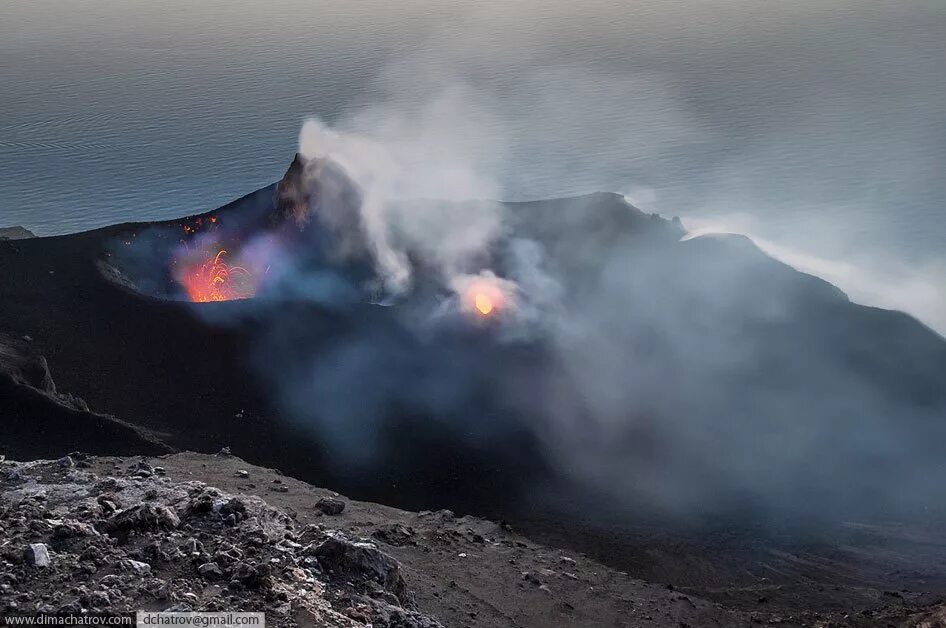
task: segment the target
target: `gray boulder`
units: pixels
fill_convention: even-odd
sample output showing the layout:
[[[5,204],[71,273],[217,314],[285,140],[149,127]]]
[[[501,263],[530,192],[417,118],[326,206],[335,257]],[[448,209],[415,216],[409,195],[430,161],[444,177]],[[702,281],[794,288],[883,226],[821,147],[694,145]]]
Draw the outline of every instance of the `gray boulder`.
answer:
[[[329,497],[319,499],[315,506],[319,511],[326,515],[337,515],[342,513],[345,508],[345,503],[338,499]]]
[[[145,503],[118,512],[104,522],[103,527],[108,534],[118,536],[127,536],[131,534],[153,531],[176,529],[180,524],[180,520],[176,513],[167,506]]]
[[[24,555],[27,563],[32,566],[41,568],[50,566],[51,560],[46,545],[42,543],[30,543],[24,551]]]
[[[383,588],[401,599],[407,589],[399,563],[392,557],[380,551],[374,543],[353,540],[340,533],[334,533],[309,551],[316,557],[321,567],[332,574],[355,580],[369,580],[380,584]]]
[[[219,566],[216,562],[207,562],[198,566],[198,573],[202,576],[209,579],[216,579],[222,577],[223,573]]]

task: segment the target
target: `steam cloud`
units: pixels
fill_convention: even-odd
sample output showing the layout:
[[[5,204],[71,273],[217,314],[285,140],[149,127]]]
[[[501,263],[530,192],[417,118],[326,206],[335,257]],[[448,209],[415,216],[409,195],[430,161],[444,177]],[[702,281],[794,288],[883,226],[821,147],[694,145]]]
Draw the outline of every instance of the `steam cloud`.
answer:
[[[941,442],[943,427],[935,419],[946,405],[932,380],[943,359],[941,348],[907,373],[890,371],[884,357],[853,366],[846,358],[864,339],[836,333],[831,320],[849,304],[842,293],[820,280],[795,272],[766,256],[747,239],[732,236],[687,238],[682,226],[641,212],[619,195],[599,194],[546,203],[507,204],[467,199],[502,195],[503,186],[492,173],[503,160],[502,143],[481,142],[480,125],[494,121],[469,90],[461,87],[448,89],[411,115],[397,109],[373,108],[331,127],[309,119],[300,132],[299,151],[307,159],[306,185],[324,188],[327,164],[337,164],[357,190],[355,204],[313,196],[309,219],[330,230],[334,258],[348,264],[368,264],[367,276],[332,279],[348,295],[377,280],[392,307],[361,314],[358,297],[344,302],[357,323],[329,341],[309,339],[306,324],[292,313],[274,312],[257,362],[275,389],[284,414],[317,434],[340,466],[369,469],[392,457],[391,428],[408,415],[468,446],[506,451],[510,436],[525,431],[542,459],[589,494],[607,496],[612,509],[642,508],[674,513],[710,512],[752,507],[779,513],[805,506],[838,513],[923,507],[942,491],[931,482],[943,464],[923,443]],[[462,293],[474,281],[488,281],[511,306],[495,323],[482,328],[463,311]],[[284,269],[295,296],[305,298],[305,285],[317,285],[312,301],[327,304],[325,281],[304,280],[301,266]],[[872,314],[853,308],[849,325],[856,330],[875,329]],[[889,322],[896,334],[915,334],[908,318]]]
[[[354,179],[361,191],[360,222],[385,285],[395,292],[402,291],[410,281],[411,270],[406,251],[414,250],[440,265],[448,275],[459,271],[474,256],[485,250],[496,236],[502,220],[498,204],[482,203],[476,212],[448,212],[439,204],[416,204],[407,209],[394,201],[410,199],[459,199],[490,198],[499,194],[499,188],[482,167],[487,151],[500,151],[498,146],[487,147],[473,141],[481,121],[473,103],[474,97],[462,86],[444,92],[412,116],[382,116],[369,110],[351,122],[356,128],[365,126],[369,120],[377,125],[372,136],[351,132],[335,132],[314,119],[307,120],[300,133],[299,153],[308,159],[329,157]]]
[[[802,269],[827,273],[765,239],[709,234],[721,230],[695,217],[682,224],[642,212],[633,205],[662,204],[661,192],[640,184],[623,194],[593,194],[553,201],[503,203],[492,199],[523,196],[510,182],[523,156],[495,98],[435,72],[441,87],[412,99],[396,88],[407,70],[396,65],[381,82],[389,96],[330,123],[308,119],[299,134],[299,152],[305,160],[294,228],[279,237],[250,235],[233,254],[241,262],[269,269],[258,299],[241,307],[263,321],[252,358],[283,416],[313,434],[333,468],[368,476],[407,465],[480,456],[509,479],[534,495],[551,485],[557,505],[587,499],[609,514],[646,511],[688,515],[721,512],[837,514],[913,511],[943,503],[942,456],[931,444],[943,442],[946,401],[940,380],[946,365],[942,339],[905,316],[852,306],[842,292],[815,277],[803,275],[763,254],[760,248]],[[610,138],[592,137],[619,152],[639,151],[629,180],[645,180],[667,150],[704,139],[657,77],[601,85],[601,78],[556,69],[531,80],[523,102],[535,107],[533,133],[548,138],[538,159],[570,164],[560,145],[580,145],[586,126],[555,100],[553,85],[605,91],[638,106],[654,124]],[[463,298],[478,281],[487,283],[504,303],[498,316],[478,319]]]

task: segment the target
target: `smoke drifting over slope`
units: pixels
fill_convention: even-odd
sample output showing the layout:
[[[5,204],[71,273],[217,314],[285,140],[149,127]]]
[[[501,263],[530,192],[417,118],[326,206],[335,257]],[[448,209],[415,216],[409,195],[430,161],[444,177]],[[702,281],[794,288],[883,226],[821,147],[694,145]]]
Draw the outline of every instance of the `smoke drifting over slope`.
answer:
[[[512,475],[519,464],[609,500],[607,509],[686,514],[752,510],[820,516],[916,511],[941,504],[943,462],[935,445],[944,439],[946,348],[941,339],[905,316],[853,305],[836,287],[775,262],[741,236],[685,238],[682,225],[640,212],[619,195],[601,194],[528,204],[430,199],[446,188],[469,193],[496,189],[471,153],[431,150],[425,142],[444,121],[433,115],[434,129],[404,123],[395,142],[306,123],[299,140],[305,163],[292,198],[305,201],[299,239],[290,250],[298,258],[261,294],[253,313],[267,322],[255,361],[286,416],[318,436],[337,467],[368,475],[404,457],[435,462],[460,450],[489,452],[492,462]],[[477,280],[490,283],[505,306],[482,317],[464,301],[464,291]],[[284,304],[288,295],[336,312],[329,319]],[[345,287],[343,301],[327,297],[326,283]]]
[[[456,132],[438,112],[441,107],[450,109],[452,96],[420,114],[424,127],[397,129],[397,133],[409,135],[388,143],[363,136],[334,132],[314,120],[307,121],[300,134],[300,154],[311,161],[329,159],[340,166],[357,184],[361,196],[359,206],[337,208],[326,202],[319,206],[319,220],[342,240],[335,245],[345,248],[368,247],[385,286],[394,291],[403,291],[410,282],[412,271],[407,255],[409,249],[421,253],[426,262],[438,264],[447,274],[459,271],[473,257],[485,250],[496,237],[501,224],[498,204],[481,203],[475,211],[450,211],[449,207],[434,203],[414,203],[409,208],[395,202],[404,199],[445,198],[465,199],[490,196],[498,190],[488,178],[477,173],[472,157],[452,150],[451,132]],[[356,212],[358,218],[354,223],[337,213]],[[349,241],[352,237],[364,239],[363,244],[355,245]],[[437,138],[442,144],[429,145],[430,138]],[[339,229],[343,221],[349,227]]]
[[[776,262],[739,235],[687,238],[683,225],[644,213],[618,194],[592,194],[553,201],[508,203],[490,200],[524,195],[510,183],[526,159],[547,165],[548,190],[570,185],[563,174],[590,169],[574,147],[593,143],[597,155],[621,155],[601,181],[626,168],[630,185],[657,180],[675,152],[714,139],[658,72],[613,79],[585,70],[553,68],[483,89],[455,80],[450,55],[440,62],[412,58],[387,69],[378,83],[379,98],[328,123],[309,119],[299,133],[299,158],[278,188],[276,222],[265,216],[231,233],[239,244],[233,260],[250,260],[265,272],[254,300],[235,309],[261,322],[253,361],[284,415],[316,436],[337,469],[366,475],[424,460],[432,476],[464,452],[487,453],[491,465],[511,476],[526,468],[607,498],[613,508],[653,509],[687,514],[755,507],[784,512],[918,509],[941,502],[943,464],[935,446],[944,438],[946,351],[943,340],[904,315],[855,306],[835,287]],[[666,192],[660,185],[628,189],[629,196],[662,208]],[[615,127],[606,123],[629,105],[642,112],[636,125]],[[508,106],[530,112],[529,124],[510,125]]]
[[[843,289],[857,303],[908,312],[941,335],[946,337],[946,293],[942,288],[946,283],[946,262],[934,259],[910,263],[885,255],[873,253],[870,246],[838,258],[831,258],[813,253],[792,243],[780,243],[765,237],[766,228],[746,214],[718,214],[711,217],[699,216],[684,219],[691,237],[716,233],[739,233],[748,235],[765,253],[799,270],[821,278]],[[828,247],[837,250],[845,238],[851,238],[850,234],[828,235],[836,227],[827,222],[820,224],[809,219],[809,229],[817,228],[823,240],[835,241]]]
[[[759,85],[743,85],[728,75],[704,91],[692,92],[688,72],[646,56],[618,73],[604,60],[587,60],[587,67],[556,65],[537,67],[524,74],[481,73],[497,64],[497,50],[482,47],[495,14],[487,7],[468,16],[468,36],[435,34],[420,51],[389,63],[371,86],[371,103],[332,117],[333,129],[374,139],[398,154],[401,184],[415,189],[412,197],[529,199],[566,196],[598,190],[631,190],[647,211],[690,216],[694,224],[730,224],[733,213],[753,217],[750,225],[738,221],[739,230],[775,244],[766,250],[788,264],[800,256],[829,262],[803,269],[832,271],[831,265],[858,267],[860,271],[819,275],[837,284],[861,304],[905,310],[942,334],[946,333],[946,296],[938,287],[946,278],[941,257],[927,247],[904,244],[909,232],[929,233],[902,217],[896,198],[932,198],[925,150],[931,131],[912,128],[897,111],[932,106],[910,91],[891,94],[884,107],[863,107],[875,98],[832,92],[819,75],[815,94],[798,93],[783,117],[773,115],[788,106],[784,100],[772,101]],[[556,40],[540,29],[536,39],[499,49],[516,59],[543,55]],[[781,78],[791,84],[782,60],[768,59]],[[888,128],[896,136],[882,140],[868,129]],[[853,79],[853,93],[878,88]],[[830,141],[821,135],[826,128],[839,134]],[[730,102],[745,91],[755,98]],[[877,155],[893,149],[890,159],[878,159]],[[812,5],[801,13],[821,11]],[[826,182],[824,172],[837,172]]]

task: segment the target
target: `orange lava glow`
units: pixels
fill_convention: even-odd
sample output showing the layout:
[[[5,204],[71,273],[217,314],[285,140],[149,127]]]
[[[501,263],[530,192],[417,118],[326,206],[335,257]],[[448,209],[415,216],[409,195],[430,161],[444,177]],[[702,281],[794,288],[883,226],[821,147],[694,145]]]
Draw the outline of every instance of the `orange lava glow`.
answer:
[[[474,295],[474,306],[482,315],[487,316],[492,312],[494,308],[492,300],[487,294],[481,292]]]
[[[208,302],[225,301],[250,298],[254,296],[256,289],[254,278],[251,272],[240,266],[231,266],[223,259],[227,252],[222,249],[203,263],[192,266],[185,271],[180,280],[192,302]]]
[[[506,298],[501,288],[493,282],[485,279],[477,279],[470,283],[463,293],[467,308],[475,314],[484,317],[488,317],[497,314],[506,304]]]

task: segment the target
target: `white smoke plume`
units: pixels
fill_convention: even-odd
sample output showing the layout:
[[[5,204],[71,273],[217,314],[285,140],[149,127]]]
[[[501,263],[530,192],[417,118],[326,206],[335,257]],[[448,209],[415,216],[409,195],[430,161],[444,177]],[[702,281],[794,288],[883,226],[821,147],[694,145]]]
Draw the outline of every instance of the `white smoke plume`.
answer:
[[[435,200],[487,199],[500,196],[500,189],[490,173],[495,158],[503,153],[501,145],[484,145],[477,134],[486,114],[477,108],[475,95],[461,85],[443,91],[429,103],[412,114],[382,108],[366,110],[331,129],[316,119],[307,120],[300,131],[298,152],[307,159],[329,158],[340,165],[359,187],[362,195],[360,210],[361,224],[386,288],[394,292],[404,291],[410,283],[412,270],[407,251],[421,252],[429,260],[439,265],[447,276],[460,272],[472,257],[487,249],[502,227],[501,205],[483,201],[462,211],[453,210]]]

